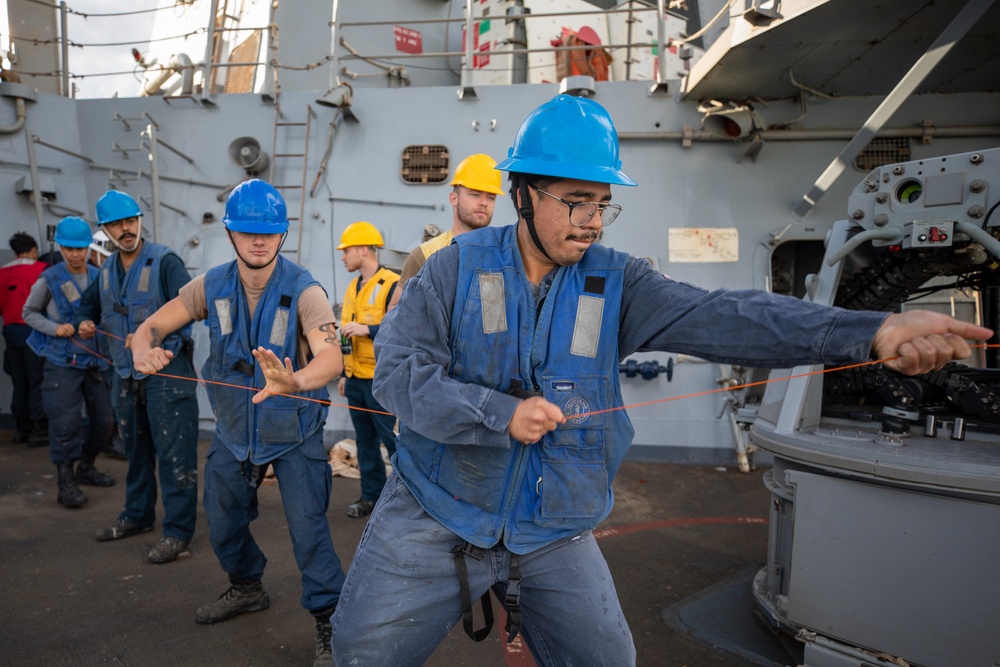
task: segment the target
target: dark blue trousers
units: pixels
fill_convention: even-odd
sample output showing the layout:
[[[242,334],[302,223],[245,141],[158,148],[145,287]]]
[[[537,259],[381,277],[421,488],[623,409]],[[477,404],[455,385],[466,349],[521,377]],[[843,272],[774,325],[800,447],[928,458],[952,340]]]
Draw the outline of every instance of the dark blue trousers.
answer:
[[[372,380],[347,377],[344,391],[350,407],[359,407],[365,410],[350,409],[350,415],[356,434],[357,453],[361,482],[361,497],[367,500],[377,501],[386,482],[385,466],[381,456],[380,443],[384,443],[391,458],[395,451],[395,436],[393,432],[395,417],[389,414],[382,414],[385,410],[372,395]]]
[[[114,426],[111,409],[108,373],[95,368],[61,366],[46,360],[44,368],[43,397],[45,411],[49,421],[49,440],[51,461],[56,464],[79,460],[91,460],[98,455],[109,440]],[[86,407],[86,429],[84,423],[82,407]]]
[[[197,507],[197,456],[198,410],[195,381],[157,376],[148,376],[141,380],[122,378],[115,373],[112,388],[115,404],[115,414],[123,438],[128,459],[125,508],[119,517],[144,527],[154,525],[157,496],[157,468],[164,512],[163,536],[189,541],[194,533]],[[195,378],[193,367],[186,355],[180,354],[163,370],[167,374]]]
[[[302,589],[301,605],[312,613],[331,609],[338,602],[345,575],[332,543],[327,516],[327,512],[332,485],[332,476],[320,431],[270,462],[277,479],[294,554],[301,575]],[[211,544],[224,571],[231,577],[261,580],[267,560],[250,531],[250,525],[258,516],[258,488],[249,462],[241,463],[217,437],[208,453],[205,467],[204,504],[209,525]]]

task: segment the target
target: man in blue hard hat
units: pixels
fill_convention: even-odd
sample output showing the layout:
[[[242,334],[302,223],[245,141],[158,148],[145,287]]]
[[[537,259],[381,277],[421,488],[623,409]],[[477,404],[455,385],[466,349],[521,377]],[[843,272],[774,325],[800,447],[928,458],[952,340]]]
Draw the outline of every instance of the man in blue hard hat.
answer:
[[[288,229],[286,206],[278,190],[262,180],[248,180],[235,188],[227,201],[224,223],[238,259],[211,269],[182,288],[178,296],[149,317],[136,332],[132,345],[137,369],[150,374],[169,367],[175,354],[163,344],[172,332],[189,326],[193,320],[207,320],[211,345],[203,373],[216,418],[216,433],[205,464],[204,500],[212,546],[232,585],[220,598],[197,609],[196,620],[207,625],[269,607],[269,598],[261,585],[266,559],[249,530],[257,514],[257,491],[269,466],[277,478],[303,588],[301,603],[316,619],[315,667],[333,667],[330,645],[330,617],[339,599],[344,573],[333,547],[326,514],[333,482],[323,442],[323,426],[328,409],[327,384],[341,373],[343,365],[334,316],[326,293],[309,272],[278,255]]]
[[[57,503],[74,509],[82,506],[88,501],[79,484],[106,487],[116,484],[114,478],[98,470],[93,463],[110,438],[114,426],[110,403],[108,362],[98,351],[95,339],[79,340],[73,321],[82,292],[97,280],[98,270],[86,261],[92,237],[89,223],[78,217],[66,217],[57,224],[54,238],[64,260],[45,270],[32,288],[23,308],[23,320],[34,329],[26,342],[44,362],[43,385],[43,406],[47,415],[50,458],[57,468]],[[86,407],[86,429],[82,408]]]
[[[99,332],[109,349],[113,366],[112,389],[114,413],[125,444],[128,463],[124,509],[111,524],[95,533],[98,541],[113,541],[153,530],[157,497],[157,467],[164,514],[161,539],[147,551],[147,561],[157,564],[171,562],[186,551],[195,529],[197,504],[197,454],[198,410],[190,326],[171,334],[162,344],[175,354],[168,372],[171,377],[147,376],[135,368],[127,340],[150,314],[174,297],[191,278],[179,256],[167,246],[142,239],[142,213],[136,201],[124,192],[109,190],[96,202],[97,221],[117,249],[101,265],[99,277],[82,295],[75,321],[80,336],[87,340]]]
[[[644,261],[595,243],[603,227],[615,221],[622,209],[612,202],[612,186],[636,185],[621,169],[617,134],[607,110],[590,99],[560,95],[535,109],[524,122],[499,170],[508,172],[518,224],[471,231],[430,257],[384,320],[376,344],[375,397],[400,420],[394,469],[355,555],[333,623],[335,657],[338,665],[421,665],[460,618],[471,637],[483,639],[493,618],[487,592],[492,589],[508,612],[507,641],[520,633],[538,665],[635,665],[635,647],[608,568],[591,531],[612,510],[614,477],[631,443],[633,430],[621,403],[619,360],[639,350],[683,352],[717,362],[757,367],[865,361],[872,349],[880,358],[900,356],[887,364],[910,375],[971,355],[965,338],[986,339],[992,331],[924,310],[892,314],[840,310],[754,290],[708,292],[667,278]],[[482,595],[488,628],[473,631],[472,602]]]

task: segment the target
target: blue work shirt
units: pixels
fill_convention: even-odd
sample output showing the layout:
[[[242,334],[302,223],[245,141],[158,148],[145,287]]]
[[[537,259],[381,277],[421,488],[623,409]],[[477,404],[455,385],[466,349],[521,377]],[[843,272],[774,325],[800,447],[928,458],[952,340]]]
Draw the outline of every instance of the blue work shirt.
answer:
[[[665,277],[644,260],[632,257],[626,262],[619,326],[619,355],[623,359],[636,352],[661,351],[690,355],[716,362],[763,368],[779,368],[810,364],[856,364],[869,358],[874,333],[888,314],[827,307],[792,297],[755,290],[706,290]],[[419,273],[407,283],[399,303],[384,319],[376,343],[377,366],[373,385],[375,398],[398,419],[426,437],[443,443],[508,446],[508,425],[520,400],[501,391],[456,381],[447,375],[452,358],[449,334],[457,286],[459,251],[453,244],[431,256]],[[536,302],[545,298],[552,274],[539,285]]]

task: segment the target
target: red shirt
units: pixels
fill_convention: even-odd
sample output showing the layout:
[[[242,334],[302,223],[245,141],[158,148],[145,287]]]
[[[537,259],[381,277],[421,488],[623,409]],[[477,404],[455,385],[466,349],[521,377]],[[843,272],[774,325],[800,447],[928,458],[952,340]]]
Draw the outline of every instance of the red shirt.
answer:
[[[22,310],[31,289],[41,274],[48,267],[45,263],[25,258],[20,258],[0,268],[0,315],[5,326],[11,324],[25,324],[22,315]]]

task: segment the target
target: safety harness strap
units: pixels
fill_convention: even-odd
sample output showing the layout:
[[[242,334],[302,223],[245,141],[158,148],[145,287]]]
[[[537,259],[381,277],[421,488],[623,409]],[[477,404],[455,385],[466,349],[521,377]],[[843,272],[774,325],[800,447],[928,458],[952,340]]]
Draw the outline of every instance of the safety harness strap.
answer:
[[[519,566],[519,556],[511,552],[508,584],[504,602],[507,613],[507,621],[504,629],[508,632],[507,643],[511,643],[519,632],[521,624],[521,612],[519,604],[521,577]]]
[[[483,560],[486,550],[466,542],[457,546],[453,549],[456,571],[459,579],[462,608],[463,627],[466,633],[473,641],[480,642],[488,636],[493,626],[494,618],[488,590],[482,595],[481,602],[484,619],[484,627],[478,630],[473,630],[473,612],[468,581],[467,568],[463,557],[467,555],[478,561]]]

